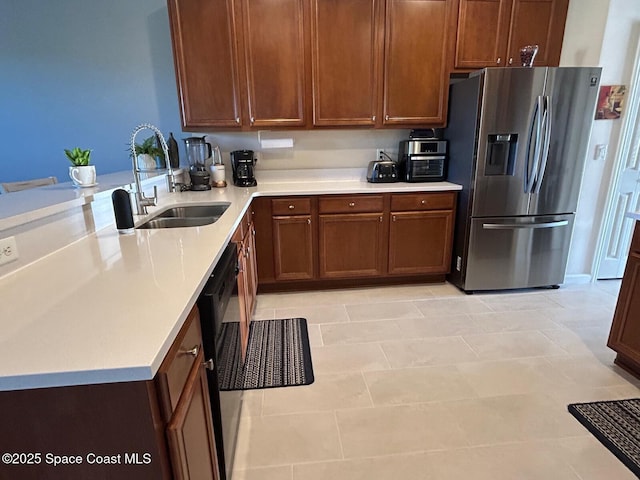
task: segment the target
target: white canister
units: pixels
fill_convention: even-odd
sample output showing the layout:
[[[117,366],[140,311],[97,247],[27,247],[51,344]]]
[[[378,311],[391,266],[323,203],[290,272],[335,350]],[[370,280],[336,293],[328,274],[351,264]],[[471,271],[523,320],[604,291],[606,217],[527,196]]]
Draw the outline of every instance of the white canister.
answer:
[[[216,164],[210,166],[211,172],[211,182],[213,186],[226,186],[226,178],[225,169],[224,165],[220,164]]]

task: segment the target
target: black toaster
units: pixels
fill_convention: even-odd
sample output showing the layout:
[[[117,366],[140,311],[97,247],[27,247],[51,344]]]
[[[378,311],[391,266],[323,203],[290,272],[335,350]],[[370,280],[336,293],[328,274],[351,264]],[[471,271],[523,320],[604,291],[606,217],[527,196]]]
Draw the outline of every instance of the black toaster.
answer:
[[[397,163],[393,161],[382,161],[378,160],[376,161],[371,161],[368,166],[367,177],[367,181],[371,183],[388,183],[397,182],[399,179],[399,172]]]

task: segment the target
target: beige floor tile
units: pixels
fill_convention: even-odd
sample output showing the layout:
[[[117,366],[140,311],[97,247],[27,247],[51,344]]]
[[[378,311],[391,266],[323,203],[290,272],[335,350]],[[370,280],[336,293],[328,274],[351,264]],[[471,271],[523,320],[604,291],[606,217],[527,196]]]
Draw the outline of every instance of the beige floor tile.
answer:
[[[525,358],[494,361],[486,361],[457,364],[457,370],[478,396],[485,397],[531,393],[543,393],[555,389],[558,384],[566,383],[566,378],[554,371],[545,358]]]
[[[232,474],[232,480],[293,480],[293,465],[284,465],[286,466],[269,467],[241,470],[234,470]]]
[[[242,392],[242,409],[241,414],[244,418],[244,416],[261,416],[262,412],[263,398],[265,390],[263,389],[257,389],[255,390],[246,390]],[[221,394],[225,394],[223,391]]]
[[[462,291],[455,286],[449,283],[445,282],[446,283],[434,284],[430,284],[428,287],[433,296],[438,298],[445,297],[466,297],[467,295]]]
[[[466,314],[458,314],[456,315],[443,315],[435,317],[396,319],[396,323],[406,338],[427,338],[453,336],[458,336],[468,334],[485,333],[479,323]]]
[[[488,306],[493,311],[498,312],[527,310],[538,310],[544,308],[555,308],[560,305],[547,296],[543,295],[539,292],[534,291],[522,294],[512,292],[503,294],[477,294],[476,297]]]
[[[593,352],[581,337],[567,328],[555,328],[557,329],[541,330],[541,333],[561,348],[570,355],[585,355]]]
[[[305,318],[309,324],[327,324],[344,322],[348,322],[349,318],[344,305],[315,305],[313,306],[306,306],[286,308],[275,308],[275,314],[277,318]]]
[[[596,387],[607,387],[628,384],[629,375],[618,367],[611,365],[604,365],[591,355],[579,355],[575,356],[569,356],[550,358],[548,359],[554,369],[573,382],[574,385],[578,385]]]
[[[244,417],[239,430],[234,465],[235,469],[244,469],[256,467],[272,466],[304,462],[319,461],[342,458],[339,437],[334,412],[329,412],[313,413],[259,417]]]
[[[416,301],[415,304],[425,317],[437,317],[445,315],[463,314],[491,312],[491,309],[479,299],[467,296],[463,297],[454,297],[445,298],[435,298],[431,300]]]
[[[543,313],[550,319],[565,326],[578,328],[585,327],[592,327],[604,325],[610,327],[613,318],[614,310],[613,306],[601,306],[591,306],[567,308],[559,308],[543,309]]]
[[[455,416],[451,414],[440,403],[412,405],[336,411],[341,441],[345,458],[363,457],[432,450],[465,446],[467,442],[462,432],[457,426]]]
[[[513,332],[495,333],[476,335],[464,335],[463,338],[478,356],[481,360],[493,360],[513,358],[518,358],[542,356],[564,355],[566,352],[538,331],[528,331],[526,332]]]
[[[267,308],[263,309],[256,309],[252,318],[255,320],[266,320],[275,319],[275,310],[271,308]]]
[[[405,369],[397,369],[385,371],[364,372],[364,377],[375,405],[395,405],[456,400],[476,397],[477,395],[455,366],[438,366],[436,367],[429,367]]]
[[[501,311],[493,313],[488,313],[470,314],[471,319],[477,323],[485,333],[491,333],[515,331],[524,331],[559,328],[559,325],[550,320],[544,313],[538,310],[520,310],[516,311]]]
[[[348,373],[324,375],[317,375],[313,384],[306,386],[268,389],[264,391],[263,415],[271,415],[356,408],[370,407],[372,404],[367,387],[361,373]]]
[[[587,289],[586,288],[571,290],[561,289],[553,292],[545,293],[545,295],[554,302],[566,308],[580,308],[591,307],[614,306],[618,297],[595,287]]]
[[[552,442],[550,446],[556,453],[557,456],[562,456],[566,462],[570,464],[581,480],[631,480],[637,478],[630,470],[598,441],[590,435],[588,436],[563,439]]]
[[[435,338],[386,342],[381,344],[385,354],[392,368],[404,368],[439,365],[452,364],[477,360],[477,355],[461,337],[441,337]]]
[[[476,446],[523,441],[527,441],[583,435],[585,430],[566,411],[566,406],[560,404],[547,396],[535,394],[503,396],[448,402],[445,407],[454,415],[470,444]]]
[[[322,340],[324,345],[363,343],[377,342],[387,340],[401,339],[404,336],[395,321],[388,320],[386,321],[370,321],[352,322],[344,324],[321,325]]]
[[[595,285],[600,289],[608,293],[613,295],[618,296],[621,285],[621,280],[614,279],[612,280],[608,280],[600,281]]]
[[[323,345],[322,336],[320,329],[320,325],[316,324],[308,324],[307,326],[309,338],[310,345],[313,347],[318,347]]]
[[[355,372],[371,370],[381,370],[390,368],[389,363],[379,344],[334,345],[317,347],[312,347],[312,361],[315,374],[350,372]]]
[[[351,321],[354,322],[404,318],[419,317],[423,316],[412,302],[399,301],[397,302],[388,302],[346,305],[347,312]]]

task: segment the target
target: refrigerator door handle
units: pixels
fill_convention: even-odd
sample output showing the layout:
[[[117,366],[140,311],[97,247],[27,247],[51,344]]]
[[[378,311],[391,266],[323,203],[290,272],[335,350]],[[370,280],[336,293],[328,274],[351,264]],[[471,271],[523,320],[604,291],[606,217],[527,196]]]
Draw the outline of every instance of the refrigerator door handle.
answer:
[[[543,146],[541,154],[542,156],[535,180],[535,187],[533,193],[539,194],[547,163],[550,146],[552,123],[552,105],[550,96],[545,96],[545,110],[543,116],[543,129],[544,133]]]
[[[542,113],[544,106],[542,96],[538,96],[536,102],[527,144],[527,160],[525,165],[524,186],[524,193],[532,193],[532,189],[536,178],[536,174],[539,168],[541,145],[540,139],[542,131]],[[533,144],[533,156],[532,153],[532,142]]]
[[[522,224],[501,224],[483,223],[482,228],[489,230],[502,230],[525,229],[531,229],[552,228],[564,226],[567,226],[569,222],[566,220],[559,221],[547,222],[542,223]]]

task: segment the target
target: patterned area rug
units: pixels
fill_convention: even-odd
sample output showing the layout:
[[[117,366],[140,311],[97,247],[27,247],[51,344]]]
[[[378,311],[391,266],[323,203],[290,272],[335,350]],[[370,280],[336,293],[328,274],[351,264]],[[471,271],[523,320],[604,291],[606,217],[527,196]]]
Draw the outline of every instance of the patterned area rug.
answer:
[[[572,404],[568,406],[569,412],[581,423],[605,446],[629,468],[636,476],[640,477],[640,399],[630,399],[617,401],[606,401]]]
[[[240,357],[239,322],[224,323],[222,328],[223,342],[222,353],[219,357],[228,360],[218,365],[218,371],[220,390],[241,390],[306,385],[313,383],[314,379],[306,319],[300,318],[254,321],[250,325],[248,344],[245,364],[243,366]]]

